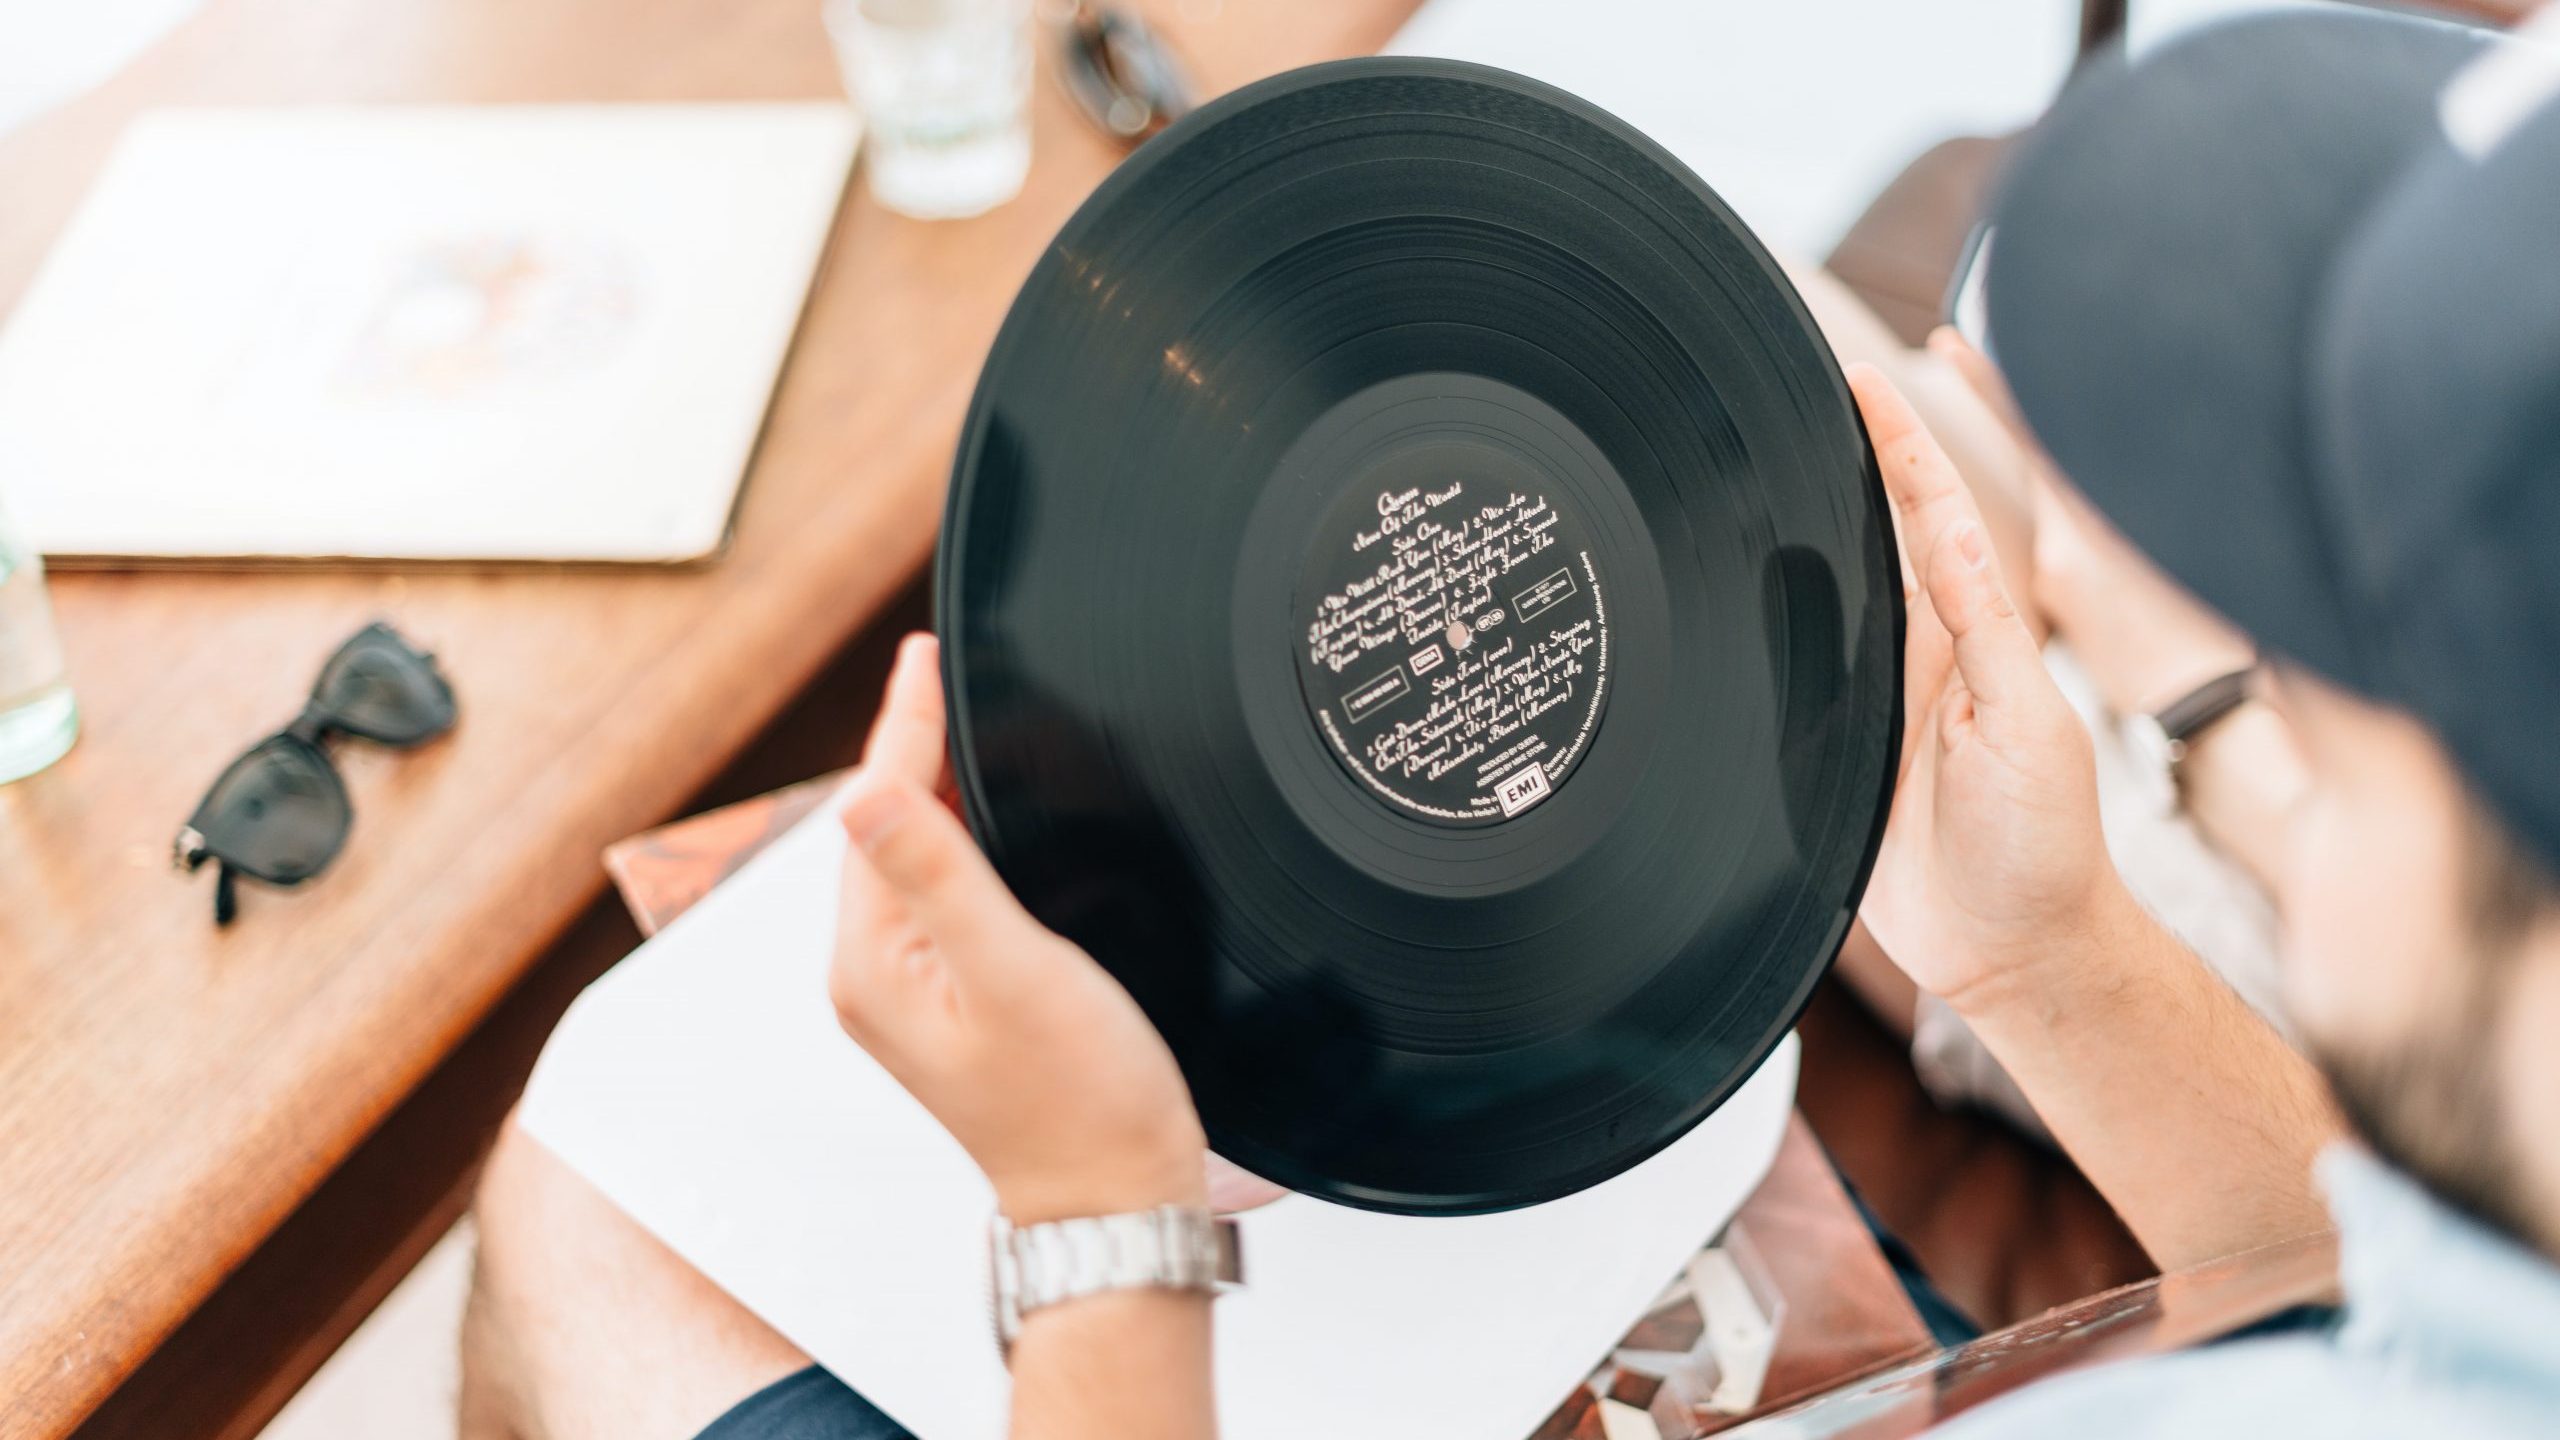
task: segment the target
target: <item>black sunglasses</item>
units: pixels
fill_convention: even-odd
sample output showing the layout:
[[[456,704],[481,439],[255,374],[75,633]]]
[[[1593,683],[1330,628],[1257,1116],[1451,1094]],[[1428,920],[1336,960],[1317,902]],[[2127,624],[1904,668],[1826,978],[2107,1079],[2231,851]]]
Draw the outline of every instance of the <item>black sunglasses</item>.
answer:
[[[375,621],[347,640],[325,663],[300,716],[282,731],[257,744],[224,770],[176,836],[173,859],[190,874],[211,859],[219,864],[214,918],[225,926],[237,916],[236,875],[243,874],[279,886],[295,886],[323,871],[343,847],[354,817],[344,782],[323,744],[332,734],[344,734],[405,750],[452,729],[457,715],[454,695],[431,654],[417,648],[386,624]]]

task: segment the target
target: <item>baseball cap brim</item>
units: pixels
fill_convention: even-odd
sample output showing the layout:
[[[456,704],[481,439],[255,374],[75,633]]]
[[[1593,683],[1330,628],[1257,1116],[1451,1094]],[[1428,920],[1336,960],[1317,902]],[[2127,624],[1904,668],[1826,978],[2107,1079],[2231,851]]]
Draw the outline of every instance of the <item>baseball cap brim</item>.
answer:
[[[2132,64],[2117,56],[2088,65],[2020,148],[1995,195],[1983,285],[1988,345],[2033,429],[2068,477],[2145,553],[2268,648],[2361,690],[2383,680],[2336,563],[2329,504],[2313,470],[2318,441],[2307,395],[2324,281],[2360,220],[2413,164],[2444,145],[2435,105],[2448,78],[2477,55],[2486,37],[2467,27],[2378,11],[2284,11],[2208,26]]]

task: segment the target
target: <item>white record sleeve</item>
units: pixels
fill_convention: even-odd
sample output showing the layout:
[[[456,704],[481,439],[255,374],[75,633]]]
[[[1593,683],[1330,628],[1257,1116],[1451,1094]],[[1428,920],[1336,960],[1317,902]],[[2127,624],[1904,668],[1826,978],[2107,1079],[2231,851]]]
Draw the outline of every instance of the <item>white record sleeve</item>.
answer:
[[[826,806],[589,989],[564,1019],[533,1075],[521,1116],[530,1133],[707,1276],[923,1440],[998,1440],[1005,1432],[1007,1377],[992,1341],[985,1272],[991,1192],[960,1147],[838,1028],[826,994],[844,833]],[[1663,1152],[1594,1188],[1526,1209],[1464,1217],[1388,1216],[1294,1195],[1241,1217],[1247,1288],[1218,1302],[1215,1332],[1221,1431],[1230,1440],[1409,1440],[1416,1435],[1523,1437],[1585,1377],[1756,1186],[1773,1160],[1791,1108],[1798,1055],[1791,1036],[1719,1110]]]

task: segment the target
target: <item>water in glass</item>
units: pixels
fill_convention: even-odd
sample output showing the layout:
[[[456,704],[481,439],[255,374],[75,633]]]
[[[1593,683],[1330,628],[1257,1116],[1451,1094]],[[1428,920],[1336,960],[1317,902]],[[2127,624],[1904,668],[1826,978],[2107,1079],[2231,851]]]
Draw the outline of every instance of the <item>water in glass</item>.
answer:
[[[4,513],[0,515],[0,783],[18,779],[49,766],[68,750],[77,734],[77,709],[65,675],[39,559],[19,542]]]
[[[1028,170],[1031,146],[1028,109],[1031,81],[1030,0],[828,0],[826,14],[850,95],[865,115],[865,163],[873,193],[888,207],[921,219],[957,218],[980,213],[1018,194]]]

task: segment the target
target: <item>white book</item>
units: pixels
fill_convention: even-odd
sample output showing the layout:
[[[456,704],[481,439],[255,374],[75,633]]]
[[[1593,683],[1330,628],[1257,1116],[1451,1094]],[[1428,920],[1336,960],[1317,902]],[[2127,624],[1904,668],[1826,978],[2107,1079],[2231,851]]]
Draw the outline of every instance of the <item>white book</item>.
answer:
[[[957,1144],[837,1027],[826,986],[845,839],[830,807],[821,809],[589,989],[564,1019],[533,1075],[521,1117],[532,1135],[716,1283],[923,1440],[996,1440],[1004,1434],[1008,1380],[993,1343],[986,1293],[987,1184]],[[1499,1214],[1452,1218],[1391,1217],[1294,1195],[1241,1218],[1249,1287],[1218,1302],[1214,1344],[1224,1440],[1497,1440],[1526,1435],[1594,1368],[1756,1186],[1775,1156],[1791,1106],[1797,1054],[1791,1037],[1735,1096],[1679,1142],[1625,1174],[1559,1201]]]
[[[310,107],[157,110],[135,121],[0,334],[0,493],[37,549],[60,556],[158,560],[325,558],[486,561],[675,562],[717,551],[848,175],[860,126],[841,103]]]

